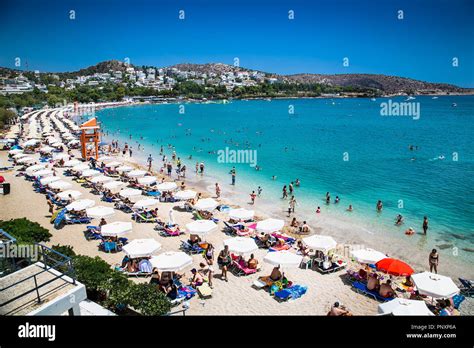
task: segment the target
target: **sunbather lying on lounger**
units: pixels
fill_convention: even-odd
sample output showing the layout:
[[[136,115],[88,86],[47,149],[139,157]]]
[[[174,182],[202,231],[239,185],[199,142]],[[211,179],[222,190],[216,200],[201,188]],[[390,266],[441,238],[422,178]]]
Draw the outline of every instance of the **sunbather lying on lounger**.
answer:
[[[396,297],[396,293],[395,292],[392,288],[390,279],[389,278],[386,282],[386,283],[381,284],[379,292],[380,296],[384,297],[385,298]]]
[[[371,291],[373,290],[377,290],[376,291],[380,288],[380,282],[378,277],[376,273],[373,273],[369,274],[367,282],[367,289]]]

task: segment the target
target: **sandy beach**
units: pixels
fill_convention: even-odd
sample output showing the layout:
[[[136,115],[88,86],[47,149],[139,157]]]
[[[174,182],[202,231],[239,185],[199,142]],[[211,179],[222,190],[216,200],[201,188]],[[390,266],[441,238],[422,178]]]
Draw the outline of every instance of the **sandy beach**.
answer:
[[[289,280],[296,284],[307,286],[308,290],[304,296],[294,301],[279,303],[265,291],[253,288],[252,283],[260,276],[270,274],[272,267],[262,261],[267,251],[260,248],[255,254],[261,269],[257,274],[241,277],[229,275],[229,282],[220,281],[219,270],[215,278],[212,298],[203,301],[196,296],[190,301],[191,305],[187,313],[193,315],[325,315],[336,300],[343,304],[355,315],[376,315],[379,303],[354,291],[347,280],[345,271],[324,275],[316,271],[303,269],[292,269],[284,270]],[[11,194],[0,197],[0,220],[4,220],[25,217],[48,229],[53,236],[46,246],[59,244],[72,246],[77,254],[100,257],[113,266],[122,260],[124,252],[106,253],[98,250],[99,241],[87,241],[84,236],[85,225],[67,225],[58,230],[53,227],[44,195],[34,192],[31,183],[16,175],[16,169],[1,173],[11,185]],[[107,218],[107,222],[120,221],[132,221],[133,231],[127,235],[127,239],[154,238],[162,244],[161,251],[178,251],[181,241],[188,238],[187,234],[176,237],[163,238],[153,228],[155,224],[137,223],[131,220],[131,215],[117,210],[113,217]],[[219,230],[207,236],[206,241],[212,243],[218,253],[223,247],[223,241],[230,237],[222,232],[223,222],[227,220],[227,214],[216,212],[215,216],[219,219]],[[57,169],[57,175],[74,186],[70,189],[82,191],[82,198],[93,199],[96,204],[113,207],[113,203],[102,202],[99,196],[93,194],[69,177],[63,175],[63,169]],[[186,180],[187,187],[202,193],[204,198],[214,196],[210,191],[212,184],[204,178],[196,180]],[[192,221],[192,214],[174,209],[174,219],[181,227]],[[158,210],[160,218],[166,222],[170,208],[176,207],[179,203],[159,203]],[[427,268],[419,260],[426,259],[426,255],[418,255],[410,259],[404,259],[420,272]],[[144,167],[136,159],[121,155],[113,155],[119,161],[138,167]],[[473,299],[467,299],[462,308],[462,315],[474,313]],[[237,206],[230,193],[224,191],[219,203]],[[327,221],[316,233],[332,235],[330,229],[331,221]],[[265,218],[268,212],[265,207],[256,205],[254,208],[258,217]],[[9,165],[7,151],[0,151],[0,164]],[[445,270],[441,273],[454,277],[460,275],[457,269]],[[193,255],[193,267],[197,267],[202,259],[202,255]],[[386,244],[369,245],[386,253]],[[146,282],[150,280],[131,278],[136,282]],[[73,150],[74,156],[80,158],[79,151]],[[194,176],[193,170],[189,170],[187,176]],[[191,267],[184,270],[187,276]],[[154,176],[161,177],[155,171]],[[40,158],[35,153],[34,158]],[[333,235],[338,240],[340,236]],[[392,256],[397,256],[395,251]]]

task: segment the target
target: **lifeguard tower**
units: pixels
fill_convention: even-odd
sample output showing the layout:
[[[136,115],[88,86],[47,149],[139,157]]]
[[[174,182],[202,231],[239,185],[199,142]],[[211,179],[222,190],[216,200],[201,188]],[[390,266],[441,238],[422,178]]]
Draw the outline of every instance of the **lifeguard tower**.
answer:
[[[97,161],[99,152],[100,132],[100,127],[97,122],[96,118],[92,118],[84,123],[80,126],[81,130],[81,150],[82,158],[86,160],[91,159],[89,158],[94,157]]]

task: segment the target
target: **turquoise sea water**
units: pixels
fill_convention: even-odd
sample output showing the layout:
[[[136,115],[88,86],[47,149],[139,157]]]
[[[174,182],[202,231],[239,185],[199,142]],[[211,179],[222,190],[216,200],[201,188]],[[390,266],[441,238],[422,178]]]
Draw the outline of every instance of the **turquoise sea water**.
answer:
[[[306,218],[316,218],[315,208],[320,205],[324,213],[345,217],[349,214],[369,231],[401,232],[411,225],[420,232],[424,214],[429,217],[430,225],[429,236],[435,245],[456,246],[462,258],[472,260],[474,248],[474,96],[446,96],[435,99],[428,97],[418,97],[410,102],[420,102],[420,119],[398,116],[380,116],[381,104],[389,99],[305,99],[234,101],[227,104],[184,104],[184,114],[180,114],[180,104],[151,105],[106,109],[99,112],[98,116],[110,139],[126,140],[138,153],[137,142],[145,147],[141,157],[152,153],[157,164],[160,144],[164,146],[169,158],[171,153],[166,144],[172,144],[192,174],[196,160],[205,162],[207,171],[220,178],[221,185],[229,188],[231,163],[218,163],[216,151],[227,148],[257,150],[258,171],[246,164],[237,164],[237,189],[249,193],[260,185],[263,189],[263,197],[274,202],[277,209],[286,210],[287,202],[280,199],[282,186],[298,178],[302,184],[294,191],[298,202],[298,212]],[[324,196],[329,190],[332,202],[337,195],[342,199],[339,204],[325,205]],[[405,217],[405,224],[401,227],[394,226],[394,218],[399,213]],[[384,210],[382,214],[375,213],[375,205],[378,199],[383,200]],[[350,203],[354,206],[354,213],[344,211]],[[419,146],[417,150],[410,151],[409,145]],[[401,102],[406,98],[398,97],[391,100]]]

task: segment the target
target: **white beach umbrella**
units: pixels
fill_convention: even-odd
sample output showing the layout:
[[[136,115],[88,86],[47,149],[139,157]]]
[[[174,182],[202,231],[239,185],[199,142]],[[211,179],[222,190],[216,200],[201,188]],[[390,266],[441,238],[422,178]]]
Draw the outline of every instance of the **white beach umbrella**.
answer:
[[[48,186],[52,189],[64,190],[68,189],[72,187],[72,184],[68,182],[61,180],[57,181],[56,181],[49,184]]]
[[[135,239],[130,242],[121,249],[131,258],[146,257],[152,256],[151,255],[161,249],[161,244],[154,239]]]
[[[259,249],[253,238],[243,237],[234,237],[236,238],[232,238],[224,240],[224,245],[228,246],[230,252],[238,254],[248,254],[254,252]]]
[[[112,181],[105,183],[103,186],[103,188],[110,190],[114,190],[119,189],[127,185],[126,184],[126,183],[119,181]]]
[[[85,169],[87,170],[83,170],[81,174],[82,177],[91,177],[100,175],[101,173],[100,171],[92,169]]]
[[[49,146],[43,146],[38,150],[42,153],[50,153],[55,149]]]
[[[115,169],[119,172],[129,172],[133,170],[133,167],[125,165],[121,166],[120,166]]]
[[[61,178],[56,176],[50,176],[40,179],[40,183],[43,185],[48,185],[56,181],[61,181]]]
[[[450,298],[459,293],[460,289],[456,285],[450,277],[445,276],[436,274],[429,272],[424,272],[422,273],[414,274],[411,276],[416,287],[420,294],[429,296],[435,298]]]
[[[204,198],[206,199],[201,199],[195,204],[194,208],[198,210],[207,211],[211,211],[215,209],[218,205],[219,203],[213,199],[211,198]]]
[[[23,153],[19,153],[13,156],[14,159],[19,159],[23,157],[28,157],[28,154]]]
[[[434,315],[428,308],[424,301],[416,300],[412,300],[401,298],[396,298],[392,300],[378,305],[378,312],[381,314],[391,314],[397,316],[432,316]]]
[[[80,211],[89,208],[93,207],[95,205],[95,201],[88,199],[79,199],[81,200],[77,200],[67,205],[65,208],[70,211],[71,210]]]
[[[156,184],[156,188],[160,191],[172,191],[176,189],[177,188],[177,184],[174,182],[164,182],[157,185]]]
[[[113,159],[109,156],[105,155],[102,156],[98,157],[97,161],[102,162]]]
[[[313,249],[321,251],[325,253],[326,253],[331,250],[336,248],[337,244],[337,243],[332,237],[323,235],[314,235],[309,237],[303,238],[303,242],[309,247]]]
[[[79,164],[75,165],[72,168],[73,171],[81,172],[90,168],[88,164],[84,163]]]
[[[278,231],[282,229],[284,225],[284,220],[270,218],[257,222],[256,229],[259,232],[270,233]]]
[[[58,197],[63,200],[69,199],[69,195],[71,195],[72,199],[75,200],[82,196],[82,194],[80,191],[74,190],[67,190],[57,194]]]
[[[36,164],[31,166],[26,169],[26,173],[29,175],[31,175],[36,171],[38,171],[42,169],[46,168],[46,165],[42,164]]]
[[[80,160],[76,159],[71,159],[73,160],[69,160],[64,163],[64,167],[74,167],[74,166],[82,164],[82,162]]]
[[[28,157],[23,157],[17,160],[18,163],[24,163],[37,161],[32,157],[26,156]]]
[[[51,144],[50,145],[56,148],[58,148],[63,146],[65,145],[61,142],[55,142]]]
[[[211,220],[197,220],[190,223],[186,224],[186,229],[187,229],[189,233],[194,234],[205,235],[211,232],[216,230],[218,226]]]
[[[138,177],[142,177],[146,175],[147,173],[146,171],[142,170],[141,170],[135,169],[137,170],[133,170],[127,173],[127,176],[133,178]]]
[[[53,160],[58,161],[62,159],[65,160],[69,160],[70,155],[63,153],[59,153],[57,154],[53,154]]]
[[[138,189],[128,188],[124,188],[126,189],[122,189],[119,194],[122,197],[127,198],[135,196],[138,196],[142,194],[142,190]]]
[[[16,155],[24,152],[22,151],[24,150],[18,149],[12,149],[14,150],[10,150],[9,153],[11,155]]]
[[[254,216],[254,210],[250,210],[242,208],[237,208],[239,209],[231,209],[228,213],[229,217],[235,220],[248,220],[253,218]]]
[[[37,177],[43,177],[52,175],[55,173],[52,170],[48,169],[43,169],[36,171],[33,175]]]
[[[195,198],[197,194],[197,192],[192,190],[182,190],[184,191],[179,191],[174,194],[174,198],[178,200],[186,200]]]
[[[107,223],[108,224],[102,226],[101,229],[101,234],[104,236],[119,236],[132,231],[132,224],[133,223],[129,222],[115,221],[117,222]],[[95,208],[90,208],[92,209],[99,208],[101,207],[93,207]],[[102,216],[96,216],[99,217],[104,217]]]
[[[168,251],[157,256],[152,257],[150,260],[152,266],[157,268],[161,271],[168,271],[175,272],[180,270],[192,264],[193,260],[192,257],[183,252]]]
[[[104,175],[99,175],[90,179],[90,182],[95,183],[104,183],[112,181],[114,181],[114,178]]]
[[[355,260],[360,263],[369,264],[374,264],[383,259],[387,257],[386,255],[378,251],[368,248],[366,249],[360,249],[352,251],[351,253]]]
[[[122,165],[122,163],[117,161],[114,161],[107,163],[105,166],[109,168],[117,167]]]
[[[159,202],[159,200],[151,198],[144,198],[146,199],[142,199],[134,203],[133,208],[138,209],[148,208],[157,205]]]
[[[303,256],[292,253],[286,250],[282,250],[284,251],[268,252],[263,261],[272,265],[276,266],[280,265],[282,267],[299,267],[303,258]]]
[[[39,143],[39,140],[35,139],[32,139],[27,141],[22,145],[26,147],[30,146],[34,146]]]
[[[85,210],[88,217],[93,218],[103,218],[111,216],[115,214],[115,213],[114,209],[110,207],[100,206],[96,206]]]
[[[154,184],[157,180],[158,179],[154,176],[146,176],[137,179],[139,184],[146,185],[150,185]]]

